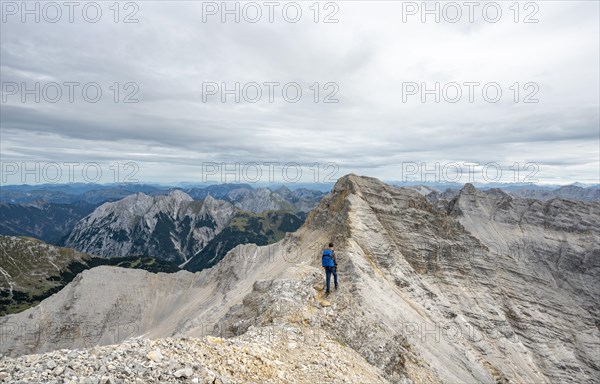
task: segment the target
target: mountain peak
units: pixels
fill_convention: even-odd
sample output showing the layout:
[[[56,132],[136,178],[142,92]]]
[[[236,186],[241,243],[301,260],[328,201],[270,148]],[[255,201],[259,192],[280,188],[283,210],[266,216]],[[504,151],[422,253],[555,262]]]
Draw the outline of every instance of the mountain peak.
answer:
[[[275,189],[274,192],[284,197],[286,197],[292,193],[290,189],[284,185],[281,185],[281,186]]]
[[[466,183],[461,190],[461,194],[463,192],[471,194],[479,190],[471,183]]]
[[[358,175],[351,173],[340,178],[335,184],[333,190],[334,192],[339,191],[347,190],[349,192],[355,192],[365,188],[373,187],[378,188],[385,187],[389,187],[378,179],[371,177]]]
[[[220,232],[235,214],[235,208],[226,202],[207,197],[203,205],[193,200],[188,194],[180,190],[171,190],[168,195],[150,196],[140,193],[134,194],[116,202],[106,203],[78,222],[64,243],[81,251],[102,256],[124,256],[134,254],[142,254],[176,262],[183,262],[192,257]]]
[[[171,191],[170,191],[168,195],[170,197],[182,202],[185,201],[193,201],[193,198],[183,191],[179,189],[175,189]]]
[[[429,205],[424,197],[412,188],[399,188],[388,185],[376,178],[352,174],[348,174],[339,179],[334,186],[330,194],[323,198],[318,206],[312,210],[306,221],[307,226],[315,229],[326,228],[330,231],[340,233],[346,230],[351,221],[363,218],[363,216],[373,212],[394,209],[386,205],[395,200],[402,206],[422,206]],[[350,211],[353,211],[351,216]]]
[[[208,194],[207,194],[203,201],[205,202],[203,203],[211,203],[217,201],[217,199],[215,199],[210,193]]]

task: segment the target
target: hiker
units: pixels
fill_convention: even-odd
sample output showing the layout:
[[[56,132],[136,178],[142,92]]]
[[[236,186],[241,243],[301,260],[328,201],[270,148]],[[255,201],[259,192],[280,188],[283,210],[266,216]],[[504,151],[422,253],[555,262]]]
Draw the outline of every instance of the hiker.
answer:
[[[334,286],[336,291],[338,288],[337,273],[336,269],[337,267],[337,263],[333,247],[334,245],[333,243],[329,243],[329,247],[323,251],[322,260],[322,265],[325,269],[326,275],[326,295],[328,295],[330,291],[330,283],[331,273],[334,277]]]

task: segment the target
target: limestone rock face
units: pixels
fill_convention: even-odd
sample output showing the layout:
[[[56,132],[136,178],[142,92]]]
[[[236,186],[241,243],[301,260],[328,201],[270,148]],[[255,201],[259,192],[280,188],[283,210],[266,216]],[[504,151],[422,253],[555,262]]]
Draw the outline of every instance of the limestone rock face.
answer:
[[[184,192],[175,189],[166,196],[151,196],[141,193],[131,195],[116,202],[105,203],[78,222],[65,242],[66,246],[85,252],[102,256],[121,256],[137,254],[143,254],[180,263],[184,263],[201,251],[230,221],[237,212],[232,204],[208,196],[201,202],[195,201]]]
[[[0,318],[3,337],[0,353],[11,356],[121,342],[125,338],[203,337],[209,335],[226,338],[226,342],[251,342],[268,361],[279,360],[282,368],[273,382],[315,381],[332,382],[464,383],[590,383],[599,381],[598,351],[600,344],[598,301],[600,266],[600,203],[559,200],[540,201],[516,198],[499,191],[482,192],[468,184],[447,204],[432,204],[416,190],[391,187],[375,179],[350,175],[341,178],[332,190],[309,215],[302,229],[269,246],[239,245],[214,267],[197,273],[157,274],[102,266],[85,272],[60,292],[22,313]],[[319,342],[341,347],[314,358],[320,361],[338,358],[340,353],[352,355],[350,365],[337,365],[333,370],[357,376],[315,379],[311,376],[289,376],[296,358],[293,351],[298,348],[298,357],[319,346]],[[340,289],[325,297],[320,252],[329,240],[336,243]],[[93,338],[64,328],[68,324],[100,323]],[[170,369],[181,378],[195,378],[196,368],[177,363]],[[254,379],[239,372],[225,378],[240,383]],[[298,362],[297,370],[310,372],[312,365]],[[273,342],[268,332],[287,330]],[[206,362],[206,367],[216,373],[216,362]],[[159,344],[146,347],[142,359],[152,350]],[[7,366],[25,363],[10,359]],[[23,368],[19,374],[33,372],[33,368]],[[279,356],[271,356],[263,348],[268,348]]]
[[[230,192],[227,196],[236,207],[250,212],[259,213],[269,210],[279,210],[296,211],[295,207],[278,194],[266,188],[259,188],[257,189],[236,189]]]

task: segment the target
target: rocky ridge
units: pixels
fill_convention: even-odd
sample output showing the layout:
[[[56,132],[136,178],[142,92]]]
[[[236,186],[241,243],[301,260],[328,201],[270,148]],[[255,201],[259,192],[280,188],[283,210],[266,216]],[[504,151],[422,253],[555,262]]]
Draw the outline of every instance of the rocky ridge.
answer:
[[[38,355],[23,356],[17,359],[3,358],[0,370],[0,381],[23,382],[104,384],[109,383],[199,383],[205,384],[222,383],[299,383],[316,382],[339,383],[386,383],[383,373],[370,365],[353,350],[317,331],[308,333],[292,326],[272,326],[251,329],[243,336],[230,339],[209,336],[203,339],[194,338],[132,339],[120,344],[81,350],[61,350]]]
[[[142,193],[131,195],[116,202],[103,204],[86,217],[79,221],[65,242],[65,246],[74,248],[83,252],[105,256],[122,256],[134,254],[153,256],[176,262],[183,263],[195,255],[219,232],[226,226],[236,213],[236,209],[229,203],[208,197],[201,202],[194,201],[190,196],[176,189],[165,196],[149,196]]]
[[[66,245],[80,251],[108,257],[115,256],[121,257],[143,255],[176,263],[182,268],[192,271],[197,271],[210,267],[220,261],[230,249],[239,244],[250,243],[264,245],[279,241],[286,232],[293,232],[304,222],[304,215],[286,211],[262,211],[258,214],[243,210],[224,200],[218,200],[208,195],[201,201],[195,201],[183,191],[175,190],[164,196],[149,196],[142,193],[131,195],[117,202],[105,203],[79,222],[65,241]]]
[[[328,338],[356,352],[390,383],[482,382],[591,383],[597,381],[600,370],[596,359],[600,336],[598,329],[598,249],[600,204],[554,200],[537,203],[497,193],[483,194],[468,184],[447,206],[434,206],[415,190],[387,186],[375,179],[350,175],[340,179],[332,191],[308,217],[304,226],[278,243],[262,247],[247,245],[235,247],[218,265],[199,273],[155,274],[102,267],[85,272],[69,286],[28,311],[0,319],[0,327],[6,330],[1,352],[13,356],[65,348],[82,348],[119,342],[128,337],[204,337],[210,335],[236,339],[273,326],[293,327],[302,335],[323,331]],[[323,296],[323,279],[319,256],[321,248],[332,238],[337,244],[341,289],[328,299]],[[85,340],[79,327],[75,337],[43,338],[41,334],[62,334],[65,324],[88,324],[96,321],[106,325]],[[32,331],[36,323],[43,332],[19,333],[19,324]],[[115,336],[115,328],[129,326],[129,331]],[[101,302],[96,299],[98,291],[103,291]]]
[[[326,194],[320,191],[301,188],[291,190],[284,185],[274,190],[267,188],[254,188],[248,184],[224,184],[220,185],[215,185],[204,188],[192,188],[186,192],[195,199],[200,200],[208,196],[230,202],[238,208],[255,213],[260,213],[270,210],[283,210],[291,212],[301,212],[306,213],[318,205],[319,201]]]

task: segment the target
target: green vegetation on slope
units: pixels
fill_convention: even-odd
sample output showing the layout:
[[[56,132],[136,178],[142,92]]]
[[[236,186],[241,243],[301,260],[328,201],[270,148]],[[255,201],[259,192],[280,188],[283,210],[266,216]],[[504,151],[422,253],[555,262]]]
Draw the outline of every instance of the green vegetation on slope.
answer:
[[[253,243],[259,245],[267,245],[278,241],[284,237],[287,232],[295,232],[303,223],[306,217],[286,211],[268,211],[258,214],[246,211],[238,210],[237,214],[231,221],[226,228],[207,244],[207,246],[186,264],[184,268],[189,271],[195,272],[213,266],[225,256],[228,251],[240,244]]]
[[[59,291],[70,282],[82,271],[101,265],[108,265],[129,268],[143,269],[153,273],[162,272],[176,272],[180,269],[170,262],[149,257],[136,256],[113,258],[102,258],[79,252],[72,249],[53,246],[33,238],[0,236],[0,316],[20,312],[35,305],[44,299]]]

